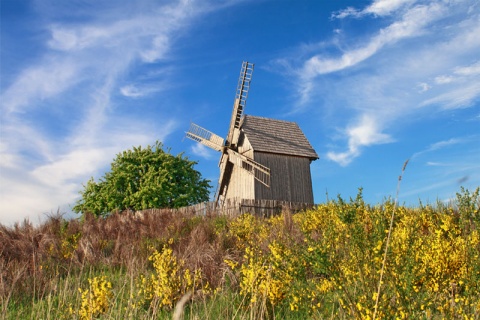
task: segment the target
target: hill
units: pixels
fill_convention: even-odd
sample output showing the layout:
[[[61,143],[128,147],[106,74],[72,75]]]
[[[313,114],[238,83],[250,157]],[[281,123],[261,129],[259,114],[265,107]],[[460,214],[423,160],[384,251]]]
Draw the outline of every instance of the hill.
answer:
[[[198,216],[176,213],[172,210],[148,210],[139,215],[126,213],[97,218],[86,215],[83,220],[65,220],[58,214],[37,227],[26,221],[10,227],[0,226],[0,297],[3,319],[37,318],[72,319],[88,319],[95,318],[170,319],[179,300],[183,297],[189,301],[184,307],[185,319],[239,319],[372,318],[376,311],[376,318],[457,318],[480,319],[480,188],[472,193],[462,189],[455,202],[450,204],[420,205],[414,208],[397,206],[390,199],[376,205],[365,204],[360,193],[355,199],[344,200],[340,197],[307,211],[294,214],[287,212],[268,218],[260,218],[247,214],[234,217],[211,215]]]

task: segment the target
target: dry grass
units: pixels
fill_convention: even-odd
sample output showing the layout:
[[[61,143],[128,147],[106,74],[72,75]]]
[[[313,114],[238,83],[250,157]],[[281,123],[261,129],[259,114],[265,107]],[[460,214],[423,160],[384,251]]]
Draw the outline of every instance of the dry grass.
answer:
[[[435,317],[460,313],[478,318],[478,287],[479,265],[471,262],[478,260],[478,235],[480,198],[479,188],[472,194],[462,190],[453,206],[406,208],[388,201],[375,207],[364,204],[361,194],[348,202],[340,198],[298,215],[284,209],[281,216],[262,219],[247,215],[232,218],[209,214],[202,216],[168,210],[150,210],[139,214],[123,212],[100,219],[87,215],[81,220],[66,220],[58,213],[36,227],[27,221],[8,227],[0,225],[0,318],[10,319],[39,318],[51,319],[80,318],[78,309],[82,304],[82,294],[88,287],[90,279],[106,276],[115,290],[104,318],[157,319],[171,319],[177,301],[176,317],[183,312],[186,319],[248,319],[271,318],[293,319],[314,318],[346,318],[375,313],[374,307],[379,306],[379,319],[388,310],[396,314],[407,311],[410,316],[425,314],[424,307]],[[160,252],[166,247],[172,249],[182,271],[201,270],[200,286],[181,291],[167,308],[157,308],[155,303],[139,304],[139,279],[157,272],[150,258],[156,250]],[[265,294],[254,303],[249,292],[256,292],[260,283],[272,292],[276,287],[284,297],[278,303],[268,302]],[[256,270],[259,278],[252,282],[252,291],[244,291],[249,272]],[[418,275],[409,271],[417,265],[412,262],[414,258],[423,263]],[[386,254],[388,247],[386,230],[393,232],[387,259]],[[382,289],[382,299],[377,303],[371,298]],[[439,291],[428,284],[434,280],[443,286]],[[181,297],[191,290],[195,293],[178,303]],[[426,272],[433,268],[438,268],[438,277]],[[247,249],[255,251],[251,259],[246,257]],[[292,312],[297,301],[301,309]],[[408,251],[412,244],[417,246],[414,252]],[[377,279],[381,272],[386,272],[382,280]],[[468,270],[459,268],[464,264],[469,266]],[[432,245],[439,249],[432,253]],[[451,253],[444,258],[443,251]],[[436,237],[439,231],[444,236]]]
[[[145,262],[153,249],[160,249],[170,239],[174,239],[174,250],[177,257],[185,262],[185,267],[192,270],[202,268],[206,281],[217,288],[224,279],[218,277],[218,272],[225,268],[223,261],[225,256],[232,254],[230,248],[231,240],[218,237],[215,230],[215,223],[225,218],[207,218],[175,213],[170,210],[152,210],[139,216],[126,212],[97,219],[87,214],[83,220],[64,220],[60,214],[49,217],[43,224],[36,226],[26,220],[11,227],[0,225],[0,302],[4,309],[10,302],[19,302],[28,297],[32,299],[42,299],[58,289],[58,279],[65,276],[75,270],[98,268],[122,268],[128,273],[137,273],[145,268]]]

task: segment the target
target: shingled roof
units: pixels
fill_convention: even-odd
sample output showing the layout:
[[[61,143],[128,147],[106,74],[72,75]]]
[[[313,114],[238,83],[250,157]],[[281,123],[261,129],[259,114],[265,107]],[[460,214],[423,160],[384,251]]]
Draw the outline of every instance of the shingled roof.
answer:
[[[285,121],[245,115],[241,125],[241,129],[247,137],[254,151],[265,152],[277,154],[294,155],[308,158],[314,160],[319,158],[317,154],[297,124],[294,122]]]

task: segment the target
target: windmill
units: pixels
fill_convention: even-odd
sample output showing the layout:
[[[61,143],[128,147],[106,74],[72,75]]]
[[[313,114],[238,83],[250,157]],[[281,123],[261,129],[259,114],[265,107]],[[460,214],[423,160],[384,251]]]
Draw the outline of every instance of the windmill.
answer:
[[[240,135],[240,124],[247,99],[254,68],[254,63],[243,62],[241,69],[236,92],[230,124],[227,135],[225,139],[193,123],[192,122],[186,136],[191,139],[222,153],[219,164],[220,168],[220,175],[216,197],[217,204],[226,193],[230,180],[234,165],[252,175],[258,181],[267,187],[270,187],[270,169],[238,152],[238,143]]]
[[[221,206],[225,199],[275,200],[313,204],[313,194],[310,170],[310,162],[319,158],[296,123],[286,121],[243,115],[254,68],[253,63],[243,62],[240,73],[228,132],[225,139],[193,123],[186,134],[187,137],[221,153],[219,165],[220,169],[220,176],[216,196],[216,203]]]

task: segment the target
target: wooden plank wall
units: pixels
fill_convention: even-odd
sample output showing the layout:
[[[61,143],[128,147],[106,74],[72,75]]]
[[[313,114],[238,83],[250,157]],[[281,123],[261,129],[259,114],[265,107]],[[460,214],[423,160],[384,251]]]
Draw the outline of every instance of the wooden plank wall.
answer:
[[[310,159],[303,157],[291,156],[258,152],[255,152],[254,160],[270,168],[271,178],[271,185],[269,189],[258,182],[255,183],[255,199],[270,199],[304,203],[314,203],[312,183],[310,167]]]
[[[254,195],[255,180],[253,175],[242,168],[240,168],[234,164],[231,177],[225,197],[227,199],[254,199],[255,193]],[[238,152],[243,155],[252,159],[254,155],[252,148],[247,138],[242,131],[239,138],[239,147]]]
[[[250,173],[244,169],[234,165],[232,171],[230,181],[228,185],[227,193],[226,195],[226,199],[233,199],[237,198],[248,199],[254,199],[254,176]]]

